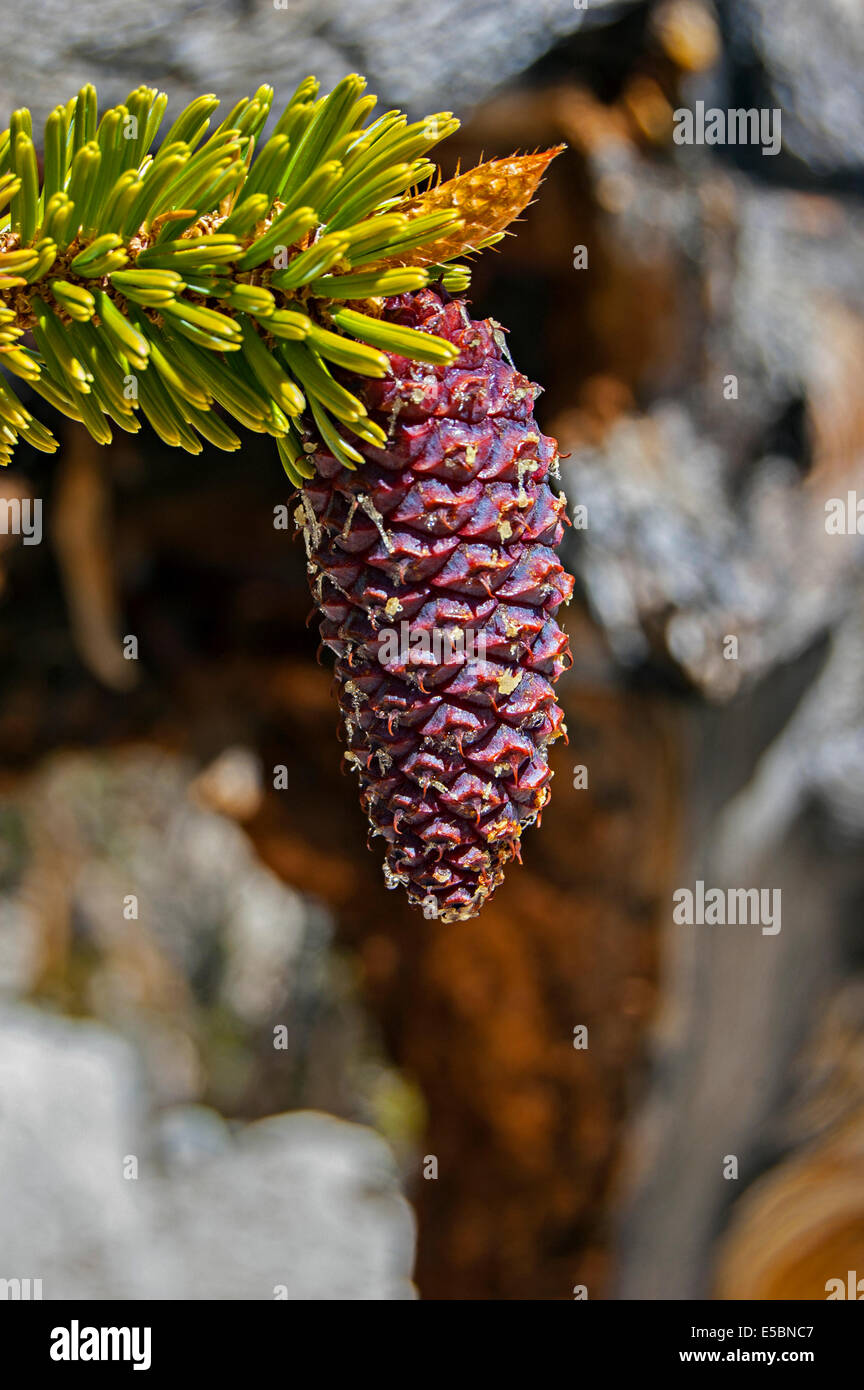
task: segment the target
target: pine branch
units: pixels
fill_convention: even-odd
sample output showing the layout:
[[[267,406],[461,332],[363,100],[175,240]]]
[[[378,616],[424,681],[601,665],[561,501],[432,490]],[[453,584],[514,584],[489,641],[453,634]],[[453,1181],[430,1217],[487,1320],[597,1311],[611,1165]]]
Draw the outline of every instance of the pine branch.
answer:
[[[389,353],[446,366],[459,354],[450,341],[388,322],[381,314],[383,298],[440,283],[451,294],[467,289],[470,269],[458,259],[493,243],[530,200],[553,152],[495,161],[418,194],[436,171],[428,153],[459,126],[446,111],[412,123],[395,110],[370,120],[376,100],[354,74],[321,98],[314,77],[302,81],[264,141],[274,91],[268,86],[238,104],[210,133],[218,98],[204,95],[186,108],[155,147],[167,104],[166,94],[142,86],[100,118],[92,85],[52,112],[45,125],[41,184],[30,114],[18,109],[0,138],[0,365],[71,419],[82,422],[99,443],[111,442],[111,424],[134,434],[143,415],[166,443],[197,454],[202,437],[222,450],[237,450],[241,441],[213,406],[247,429],[274,436],[286,474],[296,486],[315,473],[310,457],[318,438],[349,469],[363,460],[351,437],[383,447],[387,439],[359,399],[338,380],[339,368],[364,377],[385,377]],[[58,443],[19,399],[7,377],[0,373],[0,464],[7,464],[19,438],[47,453]]]

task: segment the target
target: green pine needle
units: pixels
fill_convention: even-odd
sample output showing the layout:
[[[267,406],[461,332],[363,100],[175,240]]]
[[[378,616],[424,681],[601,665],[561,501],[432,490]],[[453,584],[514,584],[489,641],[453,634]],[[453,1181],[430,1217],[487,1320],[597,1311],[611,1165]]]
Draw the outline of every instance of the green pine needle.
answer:
[[[468,267],[449,261],[430,267],[411,264],[411,254],[443,240],[463,225],[454,211],[407,217],[398,207],[434,170],[427,154],[459,125],[446,111],[413,123],[396,110],[371,119],[376,102],[355,73],[320,98],[315,78],[304,79],[263,140],[274,94],[268,86],[238,103],[213,129],[219,99],[207,94],[189,104],[159,140],[168,97],[143,85],[101,116],[92,85],[49,114],[43,131],[41,182],[29,111],[17,109],[0,135],[0,368],[25,381],[57,411],[84,424],[99,443],[111,441],[111,424],[135,433],[143,415],[167,444],[199,453],[202,439],[230,452],[241,442],[213,406],[247,429],[275,437],[286,474],[296,486],[315,473],[310,456],[318,439],[349,469],[364,458],[345,433],[380,446],[386,437],[331,369],[369,377],[386,376],[390,353],[437,365],[453,362],[456,350],[444,340],[394,325],[380,317],[380,299],[440,282],[457,293],[468,287]],[[0,464],[7,464],[19,438],[46,452],[58,447],[50,432],[33,418],[0,370]],[[395,256],[408,263],[394,268],[383,264]]]

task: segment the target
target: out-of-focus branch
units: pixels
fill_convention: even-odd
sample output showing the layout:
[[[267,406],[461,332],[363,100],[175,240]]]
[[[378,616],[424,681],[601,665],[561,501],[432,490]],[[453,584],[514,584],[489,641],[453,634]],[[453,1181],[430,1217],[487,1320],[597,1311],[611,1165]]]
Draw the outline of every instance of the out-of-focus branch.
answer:
[[[99,445],[77,426],[69,427],[65,451],[59,466],[53,513],[52,536],[69,609],[73,637],[79,656],[91,672],[105,685],[120,692],[132,688],[138,679],[135,663],[124,659],[119,633],[120,609],[111,540],[111,521],[107,479]]]

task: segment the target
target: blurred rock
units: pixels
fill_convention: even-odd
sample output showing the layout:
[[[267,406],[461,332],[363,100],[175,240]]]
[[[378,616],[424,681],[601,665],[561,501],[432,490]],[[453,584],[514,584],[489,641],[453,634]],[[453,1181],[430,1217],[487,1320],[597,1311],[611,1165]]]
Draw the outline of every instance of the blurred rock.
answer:
[[[157,1239],[169,1244],[176,1239],[184,1252],[184,1284],[200,1299],[284,1298],[334,1300],[403,1300],[415,1297],[410,1283],[414,1241],[414,1222],[411,1210],[399,1191],[394,1161],[383,1140],[370,1130],[310,1111],[266,1119],[241,1130],[224,1156],[187,1164],[158,1190]]]
[[[729,92],[729,106],[771,106],[783,108],[783,142],[786,149],[818,176],[861,176],[864,165],[864,94],[860,78],[864,55],[864,26],[860,8],[851,0],[822,0],[815,6],[808,0],[729,0],[719,6],[732,62],[733,89]]]
[[[66,100],[86,82],[95,82],[105,105],[120,102],[140,82],[161,86],[170,94],[169,114],[204,92],[216,92],[227,108],[268,81],[284,103],[298,81],[312,71],[328,88],[348,71],[361,70],[386,104],[403,104],[417,117],[438,109],[471,107],[525,68],[562,37],[632,9],[637,0],[593,0],[586,10],[558,0],[513,0],[505,9],[457,0],[439,0],[432,8],[422,0],[361,0],[349,8],[334,1],[288,0],[277,8],[272,0],[215,0],[205,8],[178,7],[164,0],[137,7],[120,0],[93,0],[73,11],[61,0],[40,0],[38,16],[13,6],[4,13],[0,71],[0,129],[6,125],[6,112],[26,103],[39,129],[56,102]],[[457,32],[458,43],[446,40]]]
[[[234,747],[197,775],[191,762],[160,750],[131,747],[119,752],[61,754],[49,759],[12,794],[0,799],[0,825],[8,829],[6,872],[0,864],[0,987],[13,995],[33,995],[101,1019],[134,1041],[159,1104],[204,1101],[226,1114],[252,1117],[284,1108],[320,1107],[352,1119],[373,1120],[382,1059],[358,997],[356,982],[332,949],[333,919],[321,904],[287,886],[257,859],[246,836],[234,822],[204,807],[207,800],[251,812],[254,791],[261,795],[260,768],[252,754]]]
[[[3,1278],[42,1278],[44,1297],[111,1297],[122,1288],[156,1294],[142,1270],[142,1224],[136,1184],[122,1181],[123,1157],[140,1153],[138,1112],[141,1105],[140,1082],[129,1048],[118,1038],[94,1024],[71,1022],[28,1008],[2,1007],[0,1021],[0,1181],[7,1196],[0,1210],[0,1256]]]
[[[383,1140],[367,1129],[312,1112],[275,1116],[232,1132],[212,1113],[197,1107],[168,1111],[154,1129],[132,1049],[104,1026],[65,1020],[24,1007],[0,1010],[0,1184],[13,1198],[0,1206],[0,1278],[42,1279],[44,1299],[245,1299],[396,1300],[412,1299],[413,1217],[398,1190],[393,1159]]]
[[[573,532],[569,553],[620,664],[633,667],[653,659],[680,672],[707,697],[724,700],[807,649],[861,602],[864,539],[826,531],[826,503],[864,480],[864,418],[856,385],[864,366],[864,220],[854,204],[758,190],[739,176],[719,176],[700,160],[655,172],[632,145],[618,143],[593,149],[594,176],[601,182],[614,165],[619,180],[628,169],[628,199],[603,221],[610,240],[606,251],[629,277],[635,263],[647,274],[669,272],[678,258],[699,256],[689,285],[678,286],[668,354],[631,365],[630,400],[649,396],[641,414],[631,406],[609,421],[597,415],[600,399],[596,381],[585,382],[576,403],[552,423],[570,457],[563,467],[570,502],[588,507],[587,528]],[[724,648],[730,635],[739,644],[731,659]]]
[[[860,610],[852,613],[834,632],[825,665],[778,736],[763,753],[748,784],[726,804],[715,831],[715,857],[724,872],[745,871],[747,864],[779,848],[799,817],[815,806],[823,813],[841,848],[856,845],[864,836],[864,624]]]

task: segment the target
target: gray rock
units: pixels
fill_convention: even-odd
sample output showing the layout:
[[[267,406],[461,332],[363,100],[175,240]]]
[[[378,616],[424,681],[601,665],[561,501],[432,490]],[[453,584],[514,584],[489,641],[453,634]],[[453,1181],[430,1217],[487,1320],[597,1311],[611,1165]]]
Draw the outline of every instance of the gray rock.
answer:
[[[393,1160],[384,1142],[370,1130],[313,1112],[295,1112],[247,1125],[224,1154],[188,1163],[158,1187],[156,1243],[173,1250],[175,1240],[183,1253],[183,1266],[172,1296],[226,1300],[272,1298],[331,1300],[410,1299],[414,1232],[411,1210],[398,1191]]]
[[[567,0],[513,0],[505,7],[476,0],[438,0],[432,7],[421,0],[362,0],[348,7],[331,0],[288,0],[278,9],[271,0],[216,0],[206,5],[155,0],[143,7],[118,0],[92,0],[85,6],[70,6],[63,0],[41,0],[37,14],[23,5],[5,9],[0,54],[0,112],[28,105],[39,128],[53,106],[70,98],[85,82],[95,82],[106,105],[122,101],[131,89],[144,81],[168,91],[174,115],[184,103],[210,90],[222,97],[226,107],[269,81],[284,102],[299,80],[314,72],[328,88],[349,71],[361,70],[386,104],[404,104],[416,117],[449,105],[463,112],[523,70],[563,36],[615,17],[635,0],[592,0],[587,11],[577,9]]]
[[[806,0],[729,0],[722,8],[729,30],[731,59],[752,77],[759,73],[755,104],[783,107],[783,146],[819,175],[860,175],[864,162],[864,91],[860,77],[864,56],[864,30],[855,0],[821,0],[817,6]],[[754,102],[740,100],[741,92],[730,92],[731,105],[750,105]]]
[[[392,1156],[384,1141],[368,1129],[310,1111],[277,1116],[231,1131],[217,1115],[198,1106],[166,1112],[157,1125],[149,1116],[133,1049],[101,1025],[68,1021],[28,1007],[0,1010],[0,1257],[0,1279],[41,1279],[44,1299],[232,1299],[401,1300],[415,1297],[410,1281],[414,1238],[413,1214],[399,1192]]]
[[[631,665],[659,652],[710,699],[727,699],[808,648],[860,603],[864,540],[826,532],[825,502],[856,485],[857,382],[864,343],[864,219],[853,200],[818,201],[761,188],[742,176],[718,172],[710,154],[686,149],[676,168],[653,169],[632,149],[618,145],[614,151],[619,173],[626,172],[630,194],[623,210],[605,221],[606,246],[626,267],[637,256],[660,273],[672,265],[683,281],[675,330],[685,364],[645,386],[649,399],[642,414],[619,418],[600,446],[586,447],[568,440],[566,415],[560,429],[563,450],[572,453],[563,470],[570,502],[588,506],[588,527],[571,535],[570,556],[619,661]],[[726,636],[738,637],[737,659],[723,656]],[[737,379],[737,397],[723,396],[727,377]],[[801,440],[785,425],[801,417]],[[603,175],[603,153],[595,159],[595,178]],[[807,440],[815,457],[808,477]]]
[[[113,1028],[134,1044],[158,1106],[204,1102],[227,1114],[260,1115],[288,1109],[319,1109],[364,1123],[389,1123],[379,1103],[377,1077],[392,1070],[360,998],[356,976],[333,945],[333,922],[325,906],[292,889],[261,863],[236,821],[207,808],[215,801],[245,813],[252,798],[231,777],[227,799],[218,769],[252,762],[236,748],[198,776],[192,764],[158,748],[130,748],[53,755],[1,799],[0,803],[0,996],[26,997],[38,984]]]
[[[122,1178],[124,1156],[141,1152],[140,1108],[142,1103],[133,1055],[122,1041],[97,1025],[70,1022],[35,1009],[10,1007],[0,1011],[0,1180],[5,1197],[0,1210],[0,1277],[42,1279],[43,1297],[108,1297],[121,1290],[124,1297],[153,1295],[142,1245],[146,1223],[139,1185]]]

